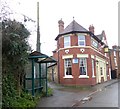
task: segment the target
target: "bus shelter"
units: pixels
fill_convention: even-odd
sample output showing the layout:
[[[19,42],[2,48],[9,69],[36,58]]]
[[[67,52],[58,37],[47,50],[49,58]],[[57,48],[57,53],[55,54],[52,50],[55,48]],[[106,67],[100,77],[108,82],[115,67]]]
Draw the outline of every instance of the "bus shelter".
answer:
[[[35,92],[37,91],[41,92],[43,88],[44,90],[45,88],[46,97],[48,92],[48,87],[47,72],[48,64],[51,63],[56,63],[56,60],[54,58],[50,57],[45,54],[40,53],[40,52],[35,51],[29,54],[29,62],[30,60],[29,68],[31,68],[31,70],[28,70],[31,72],[27,72],[25,78],[25,82],[24,87],[25,85],[25,90],[33,92],[32,93],[33,98],[35,96]]]

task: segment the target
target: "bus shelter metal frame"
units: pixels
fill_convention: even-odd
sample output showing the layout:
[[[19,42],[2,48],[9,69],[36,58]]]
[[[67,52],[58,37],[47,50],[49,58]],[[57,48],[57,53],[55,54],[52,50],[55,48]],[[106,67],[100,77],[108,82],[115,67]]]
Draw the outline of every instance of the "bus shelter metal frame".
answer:
[[[29,59],[32,61],[32,70],[31,74],[32,72],[32,77],[30,78],[25,78],[25,80],[32,80],[32,88],[30,89],[26,89],[26,84],[25,87],[26,90],[31,90],[32,91],[32,95],[34,98],[35,94],[35,90],[39,90],[41,93],[42,88],[44,88],[41,83],[41,80],[44,79],[46,80],[45,84],[46,83],[45,85],[46,89],[45,87],[46,91],[46,97],[48,94],[48,87],[47,83],[48,85],[47,75],[48,71],[47,73],[47,64],[50,63],[56,63],[57,61],[53,58],[39,52],[35,51],[31,53],[28,58]],[[38,63],[39,65],[39,71],[38,69],[39,73],[39,78],[34,78],[34,67],[35,63]],[[45,63],[45,72],[46,70],[45,75],[47,76],[43,77],[45,78],[41,77],[41,64],[44,63]],[[36,87],[35,86],[34,80],[37,79],[39,80],[39,85],[40,86]]]

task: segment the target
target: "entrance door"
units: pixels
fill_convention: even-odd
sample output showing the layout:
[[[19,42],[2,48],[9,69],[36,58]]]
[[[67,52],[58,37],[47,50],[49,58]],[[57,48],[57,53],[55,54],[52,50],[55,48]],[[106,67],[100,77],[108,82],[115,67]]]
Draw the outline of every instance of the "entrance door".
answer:
[[[101,83],[101,82],[100,69],[99,64],[100,63],[96,62],[96,83]]]

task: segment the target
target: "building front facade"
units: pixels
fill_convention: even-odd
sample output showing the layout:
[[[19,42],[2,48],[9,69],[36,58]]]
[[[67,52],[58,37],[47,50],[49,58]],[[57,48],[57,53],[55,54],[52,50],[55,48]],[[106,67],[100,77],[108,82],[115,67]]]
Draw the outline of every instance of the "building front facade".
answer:
[[[115,45],[111,47],[113,48],[110,50],[110,54],[111,66],[111,75],[112,79],[119,78],[120,76],[120,46]]]
[[[57,41],[57,48],[53,53],[53,57],[57,59],[58,63],[57,62],[58,76],[58,80],[60,84],[69,85],[93,85],[109,80],[111,75],[110,76],[109,62],[109,58],[107,53],[104,53],[104,47],[106,44],[101,40],[100,40],[99,36],[95,36],[94,33],[94,27],[92,26],[89,27],[89,31],[80,25],[74,20],[64,29],[64,22],[61,20],[59,20],[59,34],[56,38],[55,40]]]

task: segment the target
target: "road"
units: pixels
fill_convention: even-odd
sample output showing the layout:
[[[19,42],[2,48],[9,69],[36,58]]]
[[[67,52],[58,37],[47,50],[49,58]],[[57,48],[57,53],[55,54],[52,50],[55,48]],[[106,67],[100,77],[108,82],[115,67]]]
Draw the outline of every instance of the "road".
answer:
[[[115,83],[109,86],[108,86],[102,90],[100,90],[92,95],[91,94],[91,98],[88,100],[80,101],[79,104],[78,103],[76,107],[118,107],[118,93],[120,90],[120,81],[119,83]],[[119,91],[118,89],[119,87]]]

